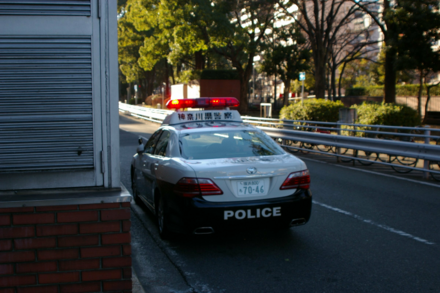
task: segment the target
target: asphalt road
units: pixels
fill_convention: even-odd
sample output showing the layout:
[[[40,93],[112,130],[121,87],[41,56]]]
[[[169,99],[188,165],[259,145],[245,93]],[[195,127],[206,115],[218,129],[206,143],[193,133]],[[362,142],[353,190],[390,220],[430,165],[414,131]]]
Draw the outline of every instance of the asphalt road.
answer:
[[[306,225],[285,231],[267,230],[244,231],[204,236],[190,236],[173,242],[163,241],[159,238],[154,220],[146,208],[133,204],[132,229],[133,266],[146,292],[253,292],[440,292],[440,185],[399,175],[389,175],[374,171],[364,173],[363,169],[302,156],[311,173],[314,202],[311,220]],[[123,184],[131,191],[129,170],[131,157],[135,152],[138,134],[150,135],[159,125],[120,115],[121,175]]]

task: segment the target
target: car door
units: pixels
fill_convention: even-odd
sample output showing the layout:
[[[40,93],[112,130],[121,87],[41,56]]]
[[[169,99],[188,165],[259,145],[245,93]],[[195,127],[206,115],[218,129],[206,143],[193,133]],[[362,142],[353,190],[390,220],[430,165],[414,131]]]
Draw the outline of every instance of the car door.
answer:
[[[148,180],[151,180],[150,169],[152,160],[151,157],[153,154],[155,148],[162,132],[162,129],[159,129],[150,137],[146,144],[142,153],[138,157],[136,161],[136,178],[138,178],[137,185],[138,190],[140,195],[148,201],[148,193],[150,189],[149,186],[151,185]]]
[[[167,152],[167,148],[170,137],[170,131],[164,129],[161,134],[159,139],[156,144],[152,154],[148,154],[147,163],[143,172],[145,177],[146,189],[146,198],[149,203],[153,205],[153,192],[155,187],[156,181],[156,172],[159,166],[162,162],[166,156]]]

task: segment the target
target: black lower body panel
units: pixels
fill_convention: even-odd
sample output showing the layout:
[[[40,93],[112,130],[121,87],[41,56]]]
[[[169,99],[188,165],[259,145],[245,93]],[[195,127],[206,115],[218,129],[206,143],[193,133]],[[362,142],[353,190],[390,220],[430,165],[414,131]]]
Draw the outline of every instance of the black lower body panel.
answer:
[[[211,227],[214,232],[225,230],[246,229],[269,227],[287,227],[293,222],[297,225],[304,224],[310,219],[312,202],[312,196],[310,190],[303,190],[299,189],[293,194],[286,197],[262,200],[217,203],[207,201],[201,198],[183,198],[174,194],[171,190],[166,190],[166,196],[168,216],[168,228],[174,232],[185,233],[191,234],[199,231],[203,234],[210,231]]]

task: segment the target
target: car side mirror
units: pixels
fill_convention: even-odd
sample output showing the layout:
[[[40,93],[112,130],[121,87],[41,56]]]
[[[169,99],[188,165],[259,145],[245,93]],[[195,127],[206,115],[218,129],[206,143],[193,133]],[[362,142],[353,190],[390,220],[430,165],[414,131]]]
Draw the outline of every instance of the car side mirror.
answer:
[[[143,144],[139,144],[141,145],[138,145],[137,149],[137,153],[139,154],[143,153],[145,149]]]

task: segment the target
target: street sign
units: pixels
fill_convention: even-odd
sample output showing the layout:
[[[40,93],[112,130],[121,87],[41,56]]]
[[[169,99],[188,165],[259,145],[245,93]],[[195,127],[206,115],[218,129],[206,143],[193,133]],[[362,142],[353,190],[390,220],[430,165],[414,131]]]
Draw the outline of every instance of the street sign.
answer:
[[[299,75],[299,79],[300,81],[304,81],[306,77],[306,76],[305,72],[300,72]]]
[[[135,92],[137,92],[138,88],[137,84],[136,86],[135,84],[134,87]]]

